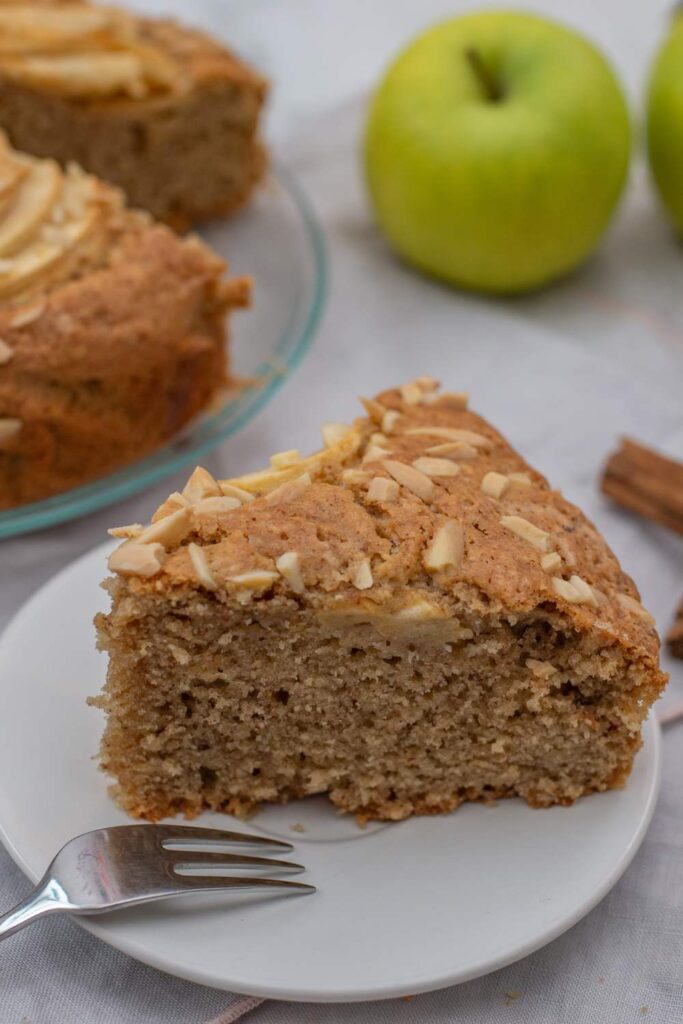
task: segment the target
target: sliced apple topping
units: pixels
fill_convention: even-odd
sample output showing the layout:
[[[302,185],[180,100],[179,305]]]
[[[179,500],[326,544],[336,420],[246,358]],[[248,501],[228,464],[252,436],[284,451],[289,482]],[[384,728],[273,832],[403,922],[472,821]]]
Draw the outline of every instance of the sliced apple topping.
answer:
[[[14,201],[19,187],[28,169],[13,157],[8,147],[2,145],[2,137],[0,137],[0,217]]]
[[[24,85],[66,97],[92,100],[115,97],[145,98],[148,94],[174,90],[182,80],[181,69],[170,56],[144,39],[135,19],[125,12],[112,9],[91,7],[80,3],[64,3],[53,9],[43,5],[30,3],[0,5],[0,73]]]
[[[31,297],[26,294],[54,279],[67,277],[73,260],[86,258],[97,263],[106,238],[106,228],[113,212],[121,208],[122,200],[117,191],[99,183],[74,165],[64,173],[56,162],[11,153],[0,135],[0,165],[16,163],[22,170],[23,176],[4,208],[0,208],[0,299],[21,299]]]
[[[14,201],[0,223],[0,256],[3,260],[13,256],[20,250],[36,235],[60,196],[63,180],[63,176],[58,165],[52,161],[31,161],[28,171],[18,190]]]
[[[142,65],[137,55],[125,52],[94,52],[85,54],[13,57],[0,59],[0,72],[25,85],[65,96],[96,98],[121,93],[136,97],[144,96],[147,91]]]
[[[78,3],[64,3],[53,7],[31,3],[11,3],[0,5],[0,54],[40,51],[99,45],[123,44],[134,37],[135,32],[133,19],[122,11]]]

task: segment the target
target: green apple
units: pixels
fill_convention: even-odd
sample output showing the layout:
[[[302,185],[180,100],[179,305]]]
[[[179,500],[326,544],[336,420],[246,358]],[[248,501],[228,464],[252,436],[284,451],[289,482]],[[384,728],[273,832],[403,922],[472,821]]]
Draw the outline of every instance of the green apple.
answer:
[[[670,34],[657,56],[651,72],[647,98],[647,140],[649,160],[653,176],[660,195],[671,216],[678,231],[683,234],[683,16],[674,18]]]
[[[497,294],[527,291],[567,274],[590,254],[604,230],[626,181],[631,145],[629,114],[620,86],[605,58],[584,38],[557,23],[529,14],[498,10],[464,15],[435,26],[413,42],[392,64],[371,101],[365,140],[365,164],[371,198],[379,224],[397,251],[419,269],[461,286]]]

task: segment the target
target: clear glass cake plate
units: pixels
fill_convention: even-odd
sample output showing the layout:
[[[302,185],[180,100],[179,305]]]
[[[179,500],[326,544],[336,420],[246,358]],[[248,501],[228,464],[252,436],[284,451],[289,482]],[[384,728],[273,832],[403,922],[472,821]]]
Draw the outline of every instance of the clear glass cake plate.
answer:
[[[132,495],[194,461],[241,428],[267,404],[297,366],[311,343],[324,302],[326,269],[324,237],[306,195],[290,171],[276,164],[248,207],[228,220],[212,222],[198,231],[217,252],[229,261],[231,274],[250,274],[254,280],[253,308],[245,312],[239,311],[231,319],[232,370],[243,382],[242,388],[154,453],[114,473],[55,496],[0,513],[0,539],[65,522]]]

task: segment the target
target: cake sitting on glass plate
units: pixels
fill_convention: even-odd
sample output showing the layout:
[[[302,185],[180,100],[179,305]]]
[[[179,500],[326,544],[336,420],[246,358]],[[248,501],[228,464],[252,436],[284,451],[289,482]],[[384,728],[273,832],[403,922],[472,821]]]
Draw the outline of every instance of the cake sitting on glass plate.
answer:
[[[349,426],[332,423],[323,426],[325,449],[305,459],[295,450],[274,455],[268,470],[221,482],[201,468],[156,511],[149,526],[134,525],[110,531],[124,540],[109,558],[111,611],[98,617],[99,643],[110,657],[106,688],[94,702],[107,713],[101,764],[116,779],[115,796],[130,814],[154,820],[181,812],[191,817],[208,808],[245,817],[259,805],[324,793],[340,809],[364,819],[394,820],[452,810],[462,803],[517,795],[536,808],[571,803],[582,795],[624,786],[641,742],[641,726],[666,680],[658,664],[659,643],[651,617],[641,604],[636,587],[590,522],[521,458],[492,426],[468,409],[466,395],[438,392],[432,378],[423,378],[364,402],[368,415]]]
[[[11,150],[0,131],[0,510],[44,498],[100,477],[156,449],[216,400],[218,392],[230,382],[226,345],[226,313],[249,302],[249,282],[245,279],[224,280],[225,263],[196,239],[182,239],[144,213],[128,210],[121,192],[71,165],[65,171],[53,160],[42,160]]]
[[[147,208],[157,218],[181,228],[199,219],[229,213],[248,199],[265,166],[265,154],[258,137],[259,117],[266,93],[266,81],[222,45],[205,35],[167,20],[133,16],[129,11],[72,0],[0,0],[0,122],[15,147],[41,157],[53,157],[65,165],[71,161],[124,189],[132,206]]]

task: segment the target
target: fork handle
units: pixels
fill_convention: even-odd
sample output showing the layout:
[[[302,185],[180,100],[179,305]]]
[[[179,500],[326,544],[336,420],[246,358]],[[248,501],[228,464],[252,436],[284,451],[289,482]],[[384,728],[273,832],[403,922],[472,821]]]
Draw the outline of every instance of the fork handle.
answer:
[[[39,918],[56,911],[64,912],[70,909],[65,903],[65,894],[53,879],[43,879],[30,894],[15,907],[0,917],[0,941],[18,931]]]

